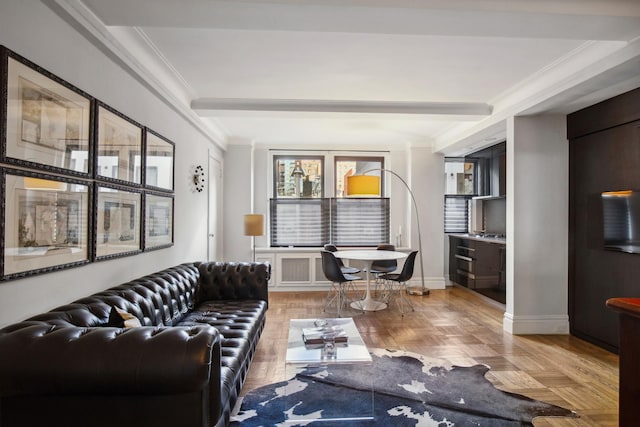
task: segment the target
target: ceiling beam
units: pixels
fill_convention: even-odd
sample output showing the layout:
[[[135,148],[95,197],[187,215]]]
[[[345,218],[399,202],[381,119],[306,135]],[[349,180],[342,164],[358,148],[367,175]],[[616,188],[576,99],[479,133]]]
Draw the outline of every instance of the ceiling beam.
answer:
[[[339,2],[263,0],[244,1],[194,0],[169,1],[147,0],[83,0],[107,26],[129,26],[165,28],[221,29],[276,31],[296,31],[379,34],[418,35],[470,37],[515,37],[541,39],[604,40],[630,40],[640,24],[640,3],[635,0],[611,0],[605,1],[573,0],[534,2],[527,0],[486,0],[434,2],[385,0],[347,1]]]
[[[489,116],[492,112],[492,106],[485,103],[439,102],[406,102],[372,101],[317,100],[262,99],[201,98],[191,101],[191,108],[195,111],[201,113],[224,110],[241,111],[317,112],[334,113],[369,113],[392,114],[441,115],[458,116]]]

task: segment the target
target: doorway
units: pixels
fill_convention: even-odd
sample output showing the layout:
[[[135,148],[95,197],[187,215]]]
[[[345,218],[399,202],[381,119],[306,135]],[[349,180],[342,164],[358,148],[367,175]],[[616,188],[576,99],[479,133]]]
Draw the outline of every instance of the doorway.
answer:
[[[217,261],[222,260],[222,249],[221,245],[223,240],[221,225],[222,210],[222,164],[210,151],[208,162],[208,176],[209,180],[208,185],[208,242],[207,256],[209,261]]]

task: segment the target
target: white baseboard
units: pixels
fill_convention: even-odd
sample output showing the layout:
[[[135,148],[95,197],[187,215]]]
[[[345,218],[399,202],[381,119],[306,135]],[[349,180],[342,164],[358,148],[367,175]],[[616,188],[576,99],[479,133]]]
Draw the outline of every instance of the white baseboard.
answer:
[[[444,277],[425,277],[424,279],[425,283],[425,287],[428,289],[446,289],[446,281]],[[408,286],[413,288],[422,286],[421,278],[414,278],[409,281]]]
[[[269,291],[279,292],[294,291],[298,292],[311,291],[327,291],[331,288],[331,284],[324,282],[326,283],[304,284],[281,284],[277,285],[270,282]],[[439,289],[446,289],[446,281],[444,277],[425,277],[425,288],[430,290]],[[422,286],[421,278],[414,278],[409,281],[408,286],[413,288]],[[366,287],[366,280],[361,280],[354,283],[357,288],[364,290]],[[373,286],[373,280],[372,282],[372,288]]]
[[[503,320],[503,330],[515,335],[540,334],[569,334],[569,322],[568,315],[542,315],[520,316],[514,316],[509,313],[505,313]]]

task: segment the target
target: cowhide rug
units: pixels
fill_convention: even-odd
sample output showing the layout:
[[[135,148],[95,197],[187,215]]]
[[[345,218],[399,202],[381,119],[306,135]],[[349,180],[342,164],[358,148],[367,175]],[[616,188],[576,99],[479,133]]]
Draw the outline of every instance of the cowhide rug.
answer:
[[[240,407],[232,417],[231,426],[251,427],[256,426],[357,426],[364,425],[387,426],[432,426],[436,427],[463,426],[532,426],[533,418],[541,416],[577,417],[575,413],[567,409],[497,389],[483,376],[491,369],[485,365],[466,367],[454,366],[441,359],[431,359],[412,353],[372,349],[373,366],[343,365],[328,365],[305,369],[290,380],[269,385],[250,391],[241,402]],[[374,389],[374,421],[317,421],[318,418],[334,418],[354,413],[370,412],[372,377]],[[294,389],[295,393],[285,396],[284,391]]]

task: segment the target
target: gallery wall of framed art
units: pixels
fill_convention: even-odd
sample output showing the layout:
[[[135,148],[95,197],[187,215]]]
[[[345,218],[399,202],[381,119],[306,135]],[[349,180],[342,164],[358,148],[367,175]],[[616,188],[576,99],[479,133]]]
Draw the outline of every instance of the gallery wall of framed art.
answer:
[[[2,178],[0,215],[0,247],[3,255],[0,259],[0,280],[4,281],[170,247],[174,244],[174,169],[175,143],[5,47],[0,45],[0,102],[0,173]]]

